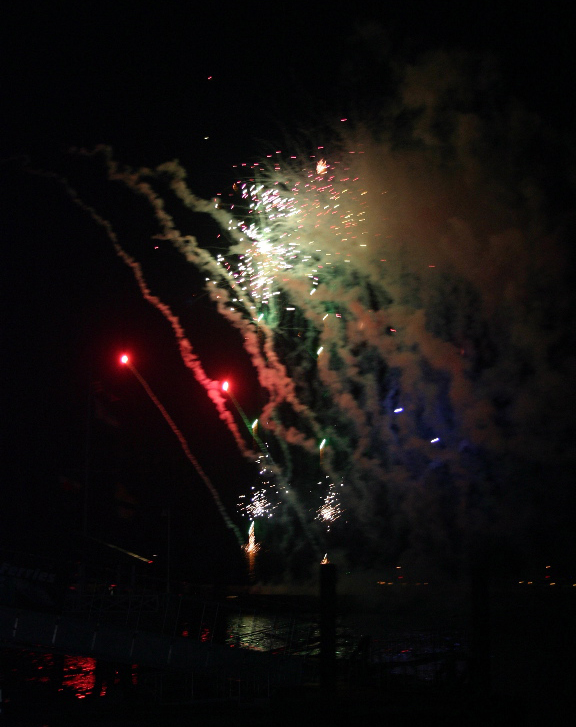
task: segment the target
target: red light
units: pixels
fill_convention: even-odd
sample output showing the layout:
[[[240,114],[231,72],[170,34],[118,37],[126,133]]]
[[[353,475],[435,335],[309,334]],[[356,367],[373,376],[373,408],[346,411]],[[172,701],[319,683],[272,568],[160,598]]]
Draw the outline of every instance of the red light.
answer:
[[[125,354],[123,354],[120,358],[120,362],[123,364],[127,364],[129,360],[129,357]]]
[[[228,391],[229,385],[228,381],[224,381],[222,385],[222,390],[226,392]]]

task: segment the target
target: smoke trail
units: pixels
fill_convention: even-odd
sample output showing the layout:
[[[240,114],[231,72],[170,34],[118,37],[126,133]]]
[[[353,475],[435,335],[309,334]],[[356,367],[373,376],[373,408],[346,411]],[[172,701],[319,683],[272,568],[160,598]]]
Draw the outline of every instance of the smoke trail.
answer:
[[[83,209],[100,225],[104,228],[118,256],[131,268],[143,297],[162,313],[172,327],[184,363],[193,373],[196,379],[205,389],[216,408],[220,417],[226,424],[233,436],[241,452],[249,458],[254,455],[246,446],[232,415],[226,407],[226,398],[222,395],[220,382],[211,379],[207,376],[203,367],[183,329],[177,316],[173,314],[169,306],[152,293],[146,283],[141,265],[121,247],[110,222],[106,220],[92,207],[84,202],[73,188],[65,181],[61,180],[75,203]],[[149,187],[145,185],[138,188],[139,192],[146,195],[151,203],[162,209],[162,205]],[[159,214],[171,236],[175,235],[172,222],[167,214]],[[111,180],[115,178],[114,163],[109,162],[112,169],[110,176]],[[195,245],[192,237],[187,248],[192,249]],[[191,253],[188,258],[191,261],[196,259]],[[109,153],[106,149],[101,148],[100,152]],[[129,181],[129,177],[121,177],[125,181]],[[86,152],[76,152],[82,154]]]

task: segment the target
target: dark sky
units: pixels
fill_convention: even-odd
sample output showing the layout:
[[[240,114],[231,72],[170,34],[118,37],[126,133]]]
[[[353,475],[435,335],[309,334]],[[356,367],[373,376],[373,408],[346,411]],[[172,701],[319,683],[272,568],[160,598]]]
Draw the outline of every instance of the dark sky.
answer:
[[[500,59],[503,93],[518,95],[530,109],[566,129],[574,117],[572,26],[563,3],[424,3],[413,1],[387,3],[377,12],[349,3],[345,11],[298,3],[272,5],[264,12],[258,4],[221,2],[198,9],[198,3],[17,3],[2,17],[2,113],[0,147],[2,163],[2,343],[3,441],[1,545],[25,549],[66,548],[82,524],[86,478],[90,486],[88,521],[94,533],[147,556],[166,547],[166,522],[161,511],[172,507],[173,548],[193,578],[210,578],[213,570],[240,568],[233,537],[225,530],[209,496],[180,452],[176,440],[136,380],[116,360],[126,346],[136,354],[139,369],[189,439],[191,447],[233,511],[239,490],[251,482],[252,470],[236,453],[204,393],[181,363],[167,323],[140,297],[130,272],[117,260],[104,234],[69,200],[58,182],[25,173],[22,168],[65,170],[66,149],[111,144],[117,158],[131,165],[154,165],[177,157],[190,172],[190,185],[199,195],[212,195],[233,181],[232,167],[312,128],[320,133],[342,115],[365,117],[377,113],[394,81],[390,60],[411,61],[423,52],[441,47],[494,52]],[[237,342],[200,295],[200,280],[193,270],[176,273],[171,254],[164,251],[159,270],[179,296],[194,331],[194,342],[214,377],[248,369],[245,360],[230,361]],[[248,379],[240,401],[250,415],[255,387]],[[149,231],[143,221],[132,234],[145,236]],[[121,499],[135,507],[119,511]]]

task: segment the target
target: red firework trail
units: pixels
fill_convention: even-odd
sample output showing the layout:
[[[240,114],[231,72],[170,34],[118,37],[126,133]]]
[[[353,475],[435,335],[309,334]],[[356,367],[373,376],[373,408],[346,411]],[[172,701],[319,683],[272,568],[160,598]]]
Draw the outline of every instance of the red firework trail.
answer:
[[[131,362],[128,356],[123,355],[120,360],[125,365],[129,368],[138,380],[150,398],[156,406],[168,424],[177,438],[187,458],[194,467],[213,497],[215,503],[227,527],[233,531],[241,548],[244,548],[244,542],[241,533],[229,516],[224,506],[216,489],[191,451],[185,438],[165,408],[156,396],[146,381],[136,368]]]

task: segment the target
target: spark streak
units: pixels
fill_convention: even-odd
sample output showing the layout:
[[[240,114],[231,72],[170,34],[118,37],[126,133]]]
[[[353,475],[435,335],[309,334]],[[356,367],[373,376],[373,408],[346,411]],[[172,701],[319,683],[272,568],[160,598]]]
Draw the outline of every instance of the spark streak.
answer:
[[[244,547],[243,539],[238,528],[230,518],[226,510],[216,489],[196,458],[192,453],[184,436],[162,404],[152,390],[148,383],[140,373],[127,355],[121,356],[121,362],[128,367],[140,383],[150,398],[164,418],[177,438],[185,455],[196,471],[210,492],[217,507],[226,525],[235,535],[241,547]]]

